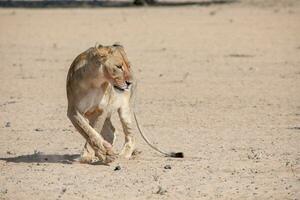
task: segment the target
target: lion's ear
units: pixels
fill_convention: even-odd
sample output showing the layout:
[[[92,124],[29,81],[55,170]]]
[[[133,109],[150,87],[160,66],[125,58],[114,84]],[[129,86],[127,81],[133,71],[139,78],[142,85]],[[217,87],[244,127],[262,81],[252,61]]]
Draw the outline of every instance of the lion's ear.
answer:
[[[103,46],[102,45],[97,47],[97,52],[98,56],[102,57],[100,58],[105,58],[109,55],[112,54],[113,51],[112,48]]]
[[[111,46],[116,47],[124,48],[123,45],[122,45],[118,42],[115,43]]]
[[[103,45],[96,43],[95,47],[98,48],[102,48],[103,46]]]

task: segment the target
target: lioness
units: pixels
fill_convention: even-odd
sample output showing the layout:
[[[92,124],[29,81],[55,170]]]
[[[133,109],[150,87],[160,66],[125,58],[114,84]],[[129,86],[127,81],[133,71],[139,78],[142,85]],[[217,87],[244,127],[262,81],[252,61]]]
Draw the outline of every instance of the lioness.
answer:
[[[133,105],[133,98],[135,93],[136,83],[130,65],[123,47],[116,44],[111,46],[104,46],[100,45],[96,47],[90,48],[76,57],[69,69],[67,77],[68,116],[75,127],[86,140],[83,151],[81,155],[80,161],[84,163],[90,163],[94,161],[96,157],[105,164],[113,161],[117,155],[112,149],[113,144],[115,140],[115,129],[111,122],[111,116],[114,111],[118,112],[123,128],[125,136],[125,143],[119,155],[130,158],[135,149],[135,140],[133,136],[133,130],[132,115],[133,113],[139,132],[148,145],[155,150],[166,156],[181,158],[184,156],[182,152],[165,152],[151,144],[147,138],[142,132],[137,120],[136,116],[132,109]]]
[[[118,112],[125,136],[125,143],[120,154],[126,158],[130,158],[135,148],[135,140],[132,131],[133,129],[131,103],[135,89],[136,83],[133,77],[131,67],[123,47],[117,44],[110,46],[104,46],[100,45],[95,47],[90,48],[77,56],[71,65],[67,77],[68,116],[70,120],[86,141],[80,160],[81,162],[88,163],[93,162],[96,157],[101,161],[105,163],[113,162],[117,155],[112,149],[115,138],[115,129],[111,122],[111,116],[114,111]]]

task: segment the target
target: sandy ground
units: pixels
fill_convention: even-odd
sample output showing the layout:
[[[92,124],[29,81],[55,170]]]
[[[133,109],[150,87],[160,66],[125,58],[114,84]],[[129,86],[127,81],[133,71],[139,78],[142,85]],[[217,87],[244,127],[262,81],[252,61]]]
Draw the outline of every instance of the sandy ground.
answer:
[[[260,6],[256,4],[239,3],[230,5],[202,7],[146,8],[70,9],[0,9],[0,183],[0,199],[199,199],[300,199],[300,14],[300,4],[296,3],[284,5]],[[143,152],[134,160],[118,160],[109,166],[78,164],[68,162],[81,152],[84,140],[75,130],[66,116],[66,102],[65,81],[68,68],[76,55],[98,42],[104,44],[111,44],[117,40],[125,46],[139,81],[138,97],[136,109],[141,125],[153,142],[165,149],[183,151],[187,157],[183,159],[173,159],[164,157],[149,149],[137,133],[138,148]],[[120,125],[114,120],[119,132],[116,147],[118,151],[124,140]],[[122,170],[113,171],[118,164]],[[172,169],[164,169],[167,164]]]

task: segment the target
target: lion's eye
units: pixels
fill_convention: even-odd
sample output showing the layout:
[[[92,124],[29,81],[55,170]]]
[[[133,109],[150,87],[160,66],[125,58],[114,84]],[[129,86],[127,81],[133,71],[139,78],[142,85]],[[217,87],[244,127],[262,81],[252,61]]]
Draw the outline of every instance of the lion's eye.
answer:
[[[117,68],[122,70],[122,65],[116,65]]]

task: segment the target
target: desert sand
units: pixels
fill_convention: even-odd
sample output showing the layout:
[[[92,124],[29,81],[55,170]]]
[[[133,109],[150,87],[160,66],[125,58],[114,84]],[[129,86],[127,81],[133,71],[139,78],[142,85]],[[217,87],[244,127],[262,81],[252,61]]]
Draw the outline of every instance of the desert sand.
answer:
[[[0,200],[49,199],[190,199],[300,199],[300,1],[289,1],[283,4],[269,2],[261,4],[257,0],[230,4],[203,6],[125,8],[59,9],[0,9],[0,196]],[[74,58],[89,47],[94,46],[96,42],[106,45],[118,42],[124,45],[139,83],[136,110],[142,129],[155,144],[166,150],[184,151],[184,159],[167,158],[151,150],[136,131],[137,147],[143,153],[130,160],[119,159],[107,166],[81,164],[72,161],[82,150],[84,140],[71,124],[66,115],[67,104],[65,86],[67,71]],[[122,130],[116,115],[113,121],[118,130],[116,150],[120,150],[124,140]],[[120,166],[120,170],[115,170],[116,166]]]

